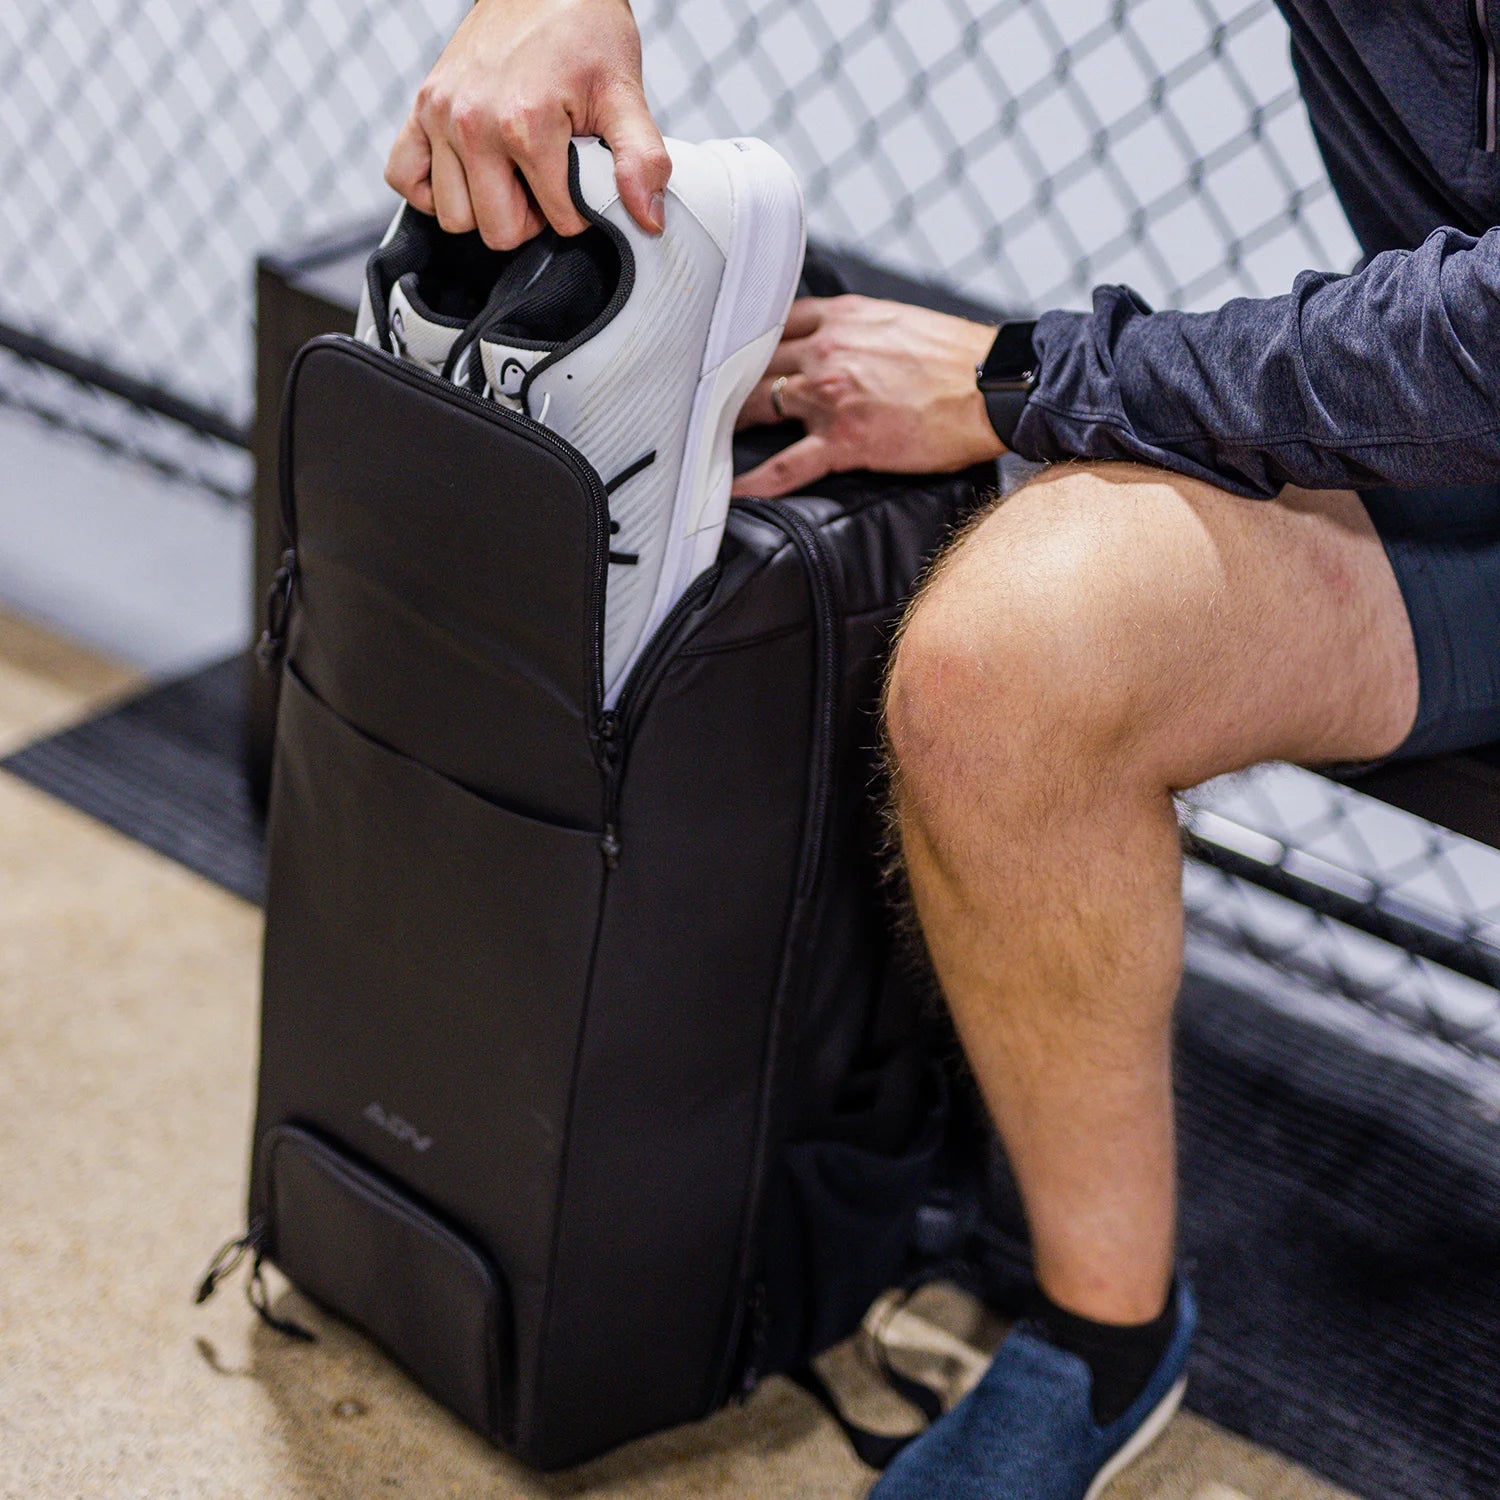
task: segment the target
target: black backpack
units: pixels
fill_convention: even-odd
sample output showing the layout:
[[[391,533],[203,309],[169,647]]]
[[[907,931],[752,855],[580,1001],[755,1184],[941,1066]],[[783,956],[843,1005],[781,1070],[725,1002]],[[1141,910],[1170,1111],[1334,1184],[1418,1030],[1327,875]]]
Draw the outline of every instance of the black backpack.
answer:
[[[877,698],[890,630],[924,565],[994,471],[930,478],[835,477],[797,501],[734,505],[718,565],[691,587],[652,641],[614,711],[600,709],[600,640],[609,515],[598,475],[548,430],[348,338],[327,337],[302,350],[288,384],[281,464],[288,552],[261,655],[283,671],[272,789],[261,1061],[247,1237],[230,1250],[272,1260],[303,1293],[366,1331],[435,1396],[496,1444],[545,1470],[575,1463],[647,1431],[704,1416],[769,1371],[794,1371],[855,1328],[870,1299],[909,1269],[916,1211],[930,1191],[949,1125],[944,1069],[881,890]]]

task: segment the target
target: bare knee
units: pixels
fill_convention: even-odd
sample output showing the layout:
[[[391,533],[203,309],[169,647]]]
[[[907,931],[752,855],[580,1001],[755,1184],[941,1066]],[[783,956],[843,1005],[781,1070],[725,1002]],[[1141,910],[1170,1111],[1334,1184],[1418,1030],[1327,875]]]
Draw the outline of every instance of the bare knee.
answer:
[[[1101,514],[1098,475],[1080,467],[1058,475],[1046,493],[1004,503],[965,535],[945,556],[907,614],[891,664],[885,704],[887,741],[907,799],[937,818],[949,813],[970,818],[1000,801],[1011,813],[1020,799],[1056,805],[1071,789],[1091,785],[1138,725],[1138,695],[1133,692],[1133,640],[1138,631],[1128,598],[1120,596],[1120,525]]]
[[[1062,520],[1047,531],[1016,523],[1004,504],[951,549],[907,613],[891,663],[886,691],[886,734],[904,784],[924,801],[934,798],[963,802],[1003,786],[1017,794],[1068,765],[1079,767],[1112,736],[1117,705],[1111,701],[1109,662],[1112,651],[1084,606],[1103,558],[1089,545],[1088,526]]]

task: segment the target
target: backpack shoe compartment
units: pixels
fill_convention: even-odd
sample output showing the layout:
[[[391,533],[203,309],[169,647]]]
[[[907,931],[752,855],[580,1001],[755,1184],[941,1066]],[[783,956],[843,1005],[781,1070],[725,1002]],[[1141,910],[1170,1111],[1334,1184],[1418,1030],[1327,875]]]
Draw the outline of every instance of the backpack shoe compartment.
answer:
[[[849,1321],[806,1306],[827,1270],[797,1265],[811,1181],[839,1180],[834,1220],[849,1222],[848,1162],[882,1161],[876,1211],[896,1223],[921,1194],[934,1128],[906,995],[891,980],[868,824],[873,695],[884,633],[917,571],[973,490],[972,480],[830,483],[823,498],[733,511],[718,570],[700,580],[652,642],[613,712],[600,709],[599,648],[609,516],[597,476],[546,430],[344,338],[307,346],[289,385],[282,488],[295,554],[272,797],[261,1072],[249,1209],[267,1255],[314,1298],[363,1328],[464,1419],[535,1466],[552,1469],[717,1407],[745,1370],[802,1359]],[[800,1227],[768,1250],[767,1219],[787,1197],[785,1161],[794,1161]],[[780,1322],[776,1284],[785,1273],[803,1281]]]

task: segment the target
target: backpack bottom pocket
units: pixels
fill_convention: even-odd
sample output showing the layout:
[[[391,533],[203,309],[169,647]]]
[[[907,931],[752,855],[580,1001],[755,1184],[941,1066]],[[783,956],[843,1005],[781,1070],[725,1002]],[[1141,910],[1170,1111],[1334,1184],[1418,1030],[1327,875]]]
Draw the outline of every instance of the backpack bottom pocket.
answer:
[[[270,1131],[264,1143],[267,1171],[267,1255],[301,1292],[366,1333],[442,1403],[497,1444],[503,1441],[507,1424],[505,1368],[509,1349],[508,1306],[503,1280],[487,1256],[463,1234],[438,1218],[384,1175],[365,1166],[322,1137],[297,1125],[282,1125]]]

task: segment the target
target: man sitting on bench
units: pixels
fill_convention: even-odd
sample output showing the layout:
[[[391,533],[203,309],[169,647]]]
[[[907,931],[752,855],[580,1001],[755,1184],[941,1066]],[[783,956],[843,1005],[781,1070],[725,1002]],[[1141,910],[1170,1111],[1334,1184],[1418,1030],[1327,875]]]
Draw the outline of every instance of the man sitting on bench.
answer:
[[[798,302],[771,368],[745,407],[744,422],[797,419],[806,435],[737,483],[739,493],[780,497],[841,468],[930,473],[1016,452],[1051,467],[963,530],[910,608],[891,667],[886,706],[901,841],[926,945],[1021,1187],[1035,1251],[1037,1316],[1007,1341],[978,1389],[904,1453],[876,1488],[882,1500],[1086,1500],[1153,1438],[1177,1402],[1194,1316],[1190,1291],[1175,1275],[1175,1174],[1170,1033],[1182,951],[1181,851],[1173,793],[1269,759],[1321,766],[1451,750],[1500,737],[1500,229],[1496,54],[1484,6],[1281,0],[1318,144],[1367,259],[1355,275],[1303,274],[1289,293],[1204,314],[1152,313],[1125,287],[1099,288],[1091,312],[1057,312],[1003,331],[909,306],[852,297]],[[570,135],[607,137],[624,201],[642,226],[659,228],[669,162],[644,100],[639,39],[626,0],[479,0],[428,79],[389,159],[390,184],[446,227],[509,249],[549,221],[564,234],[582,229],[564,180]],[[979,185],[1002,202],[1010,183]]]

